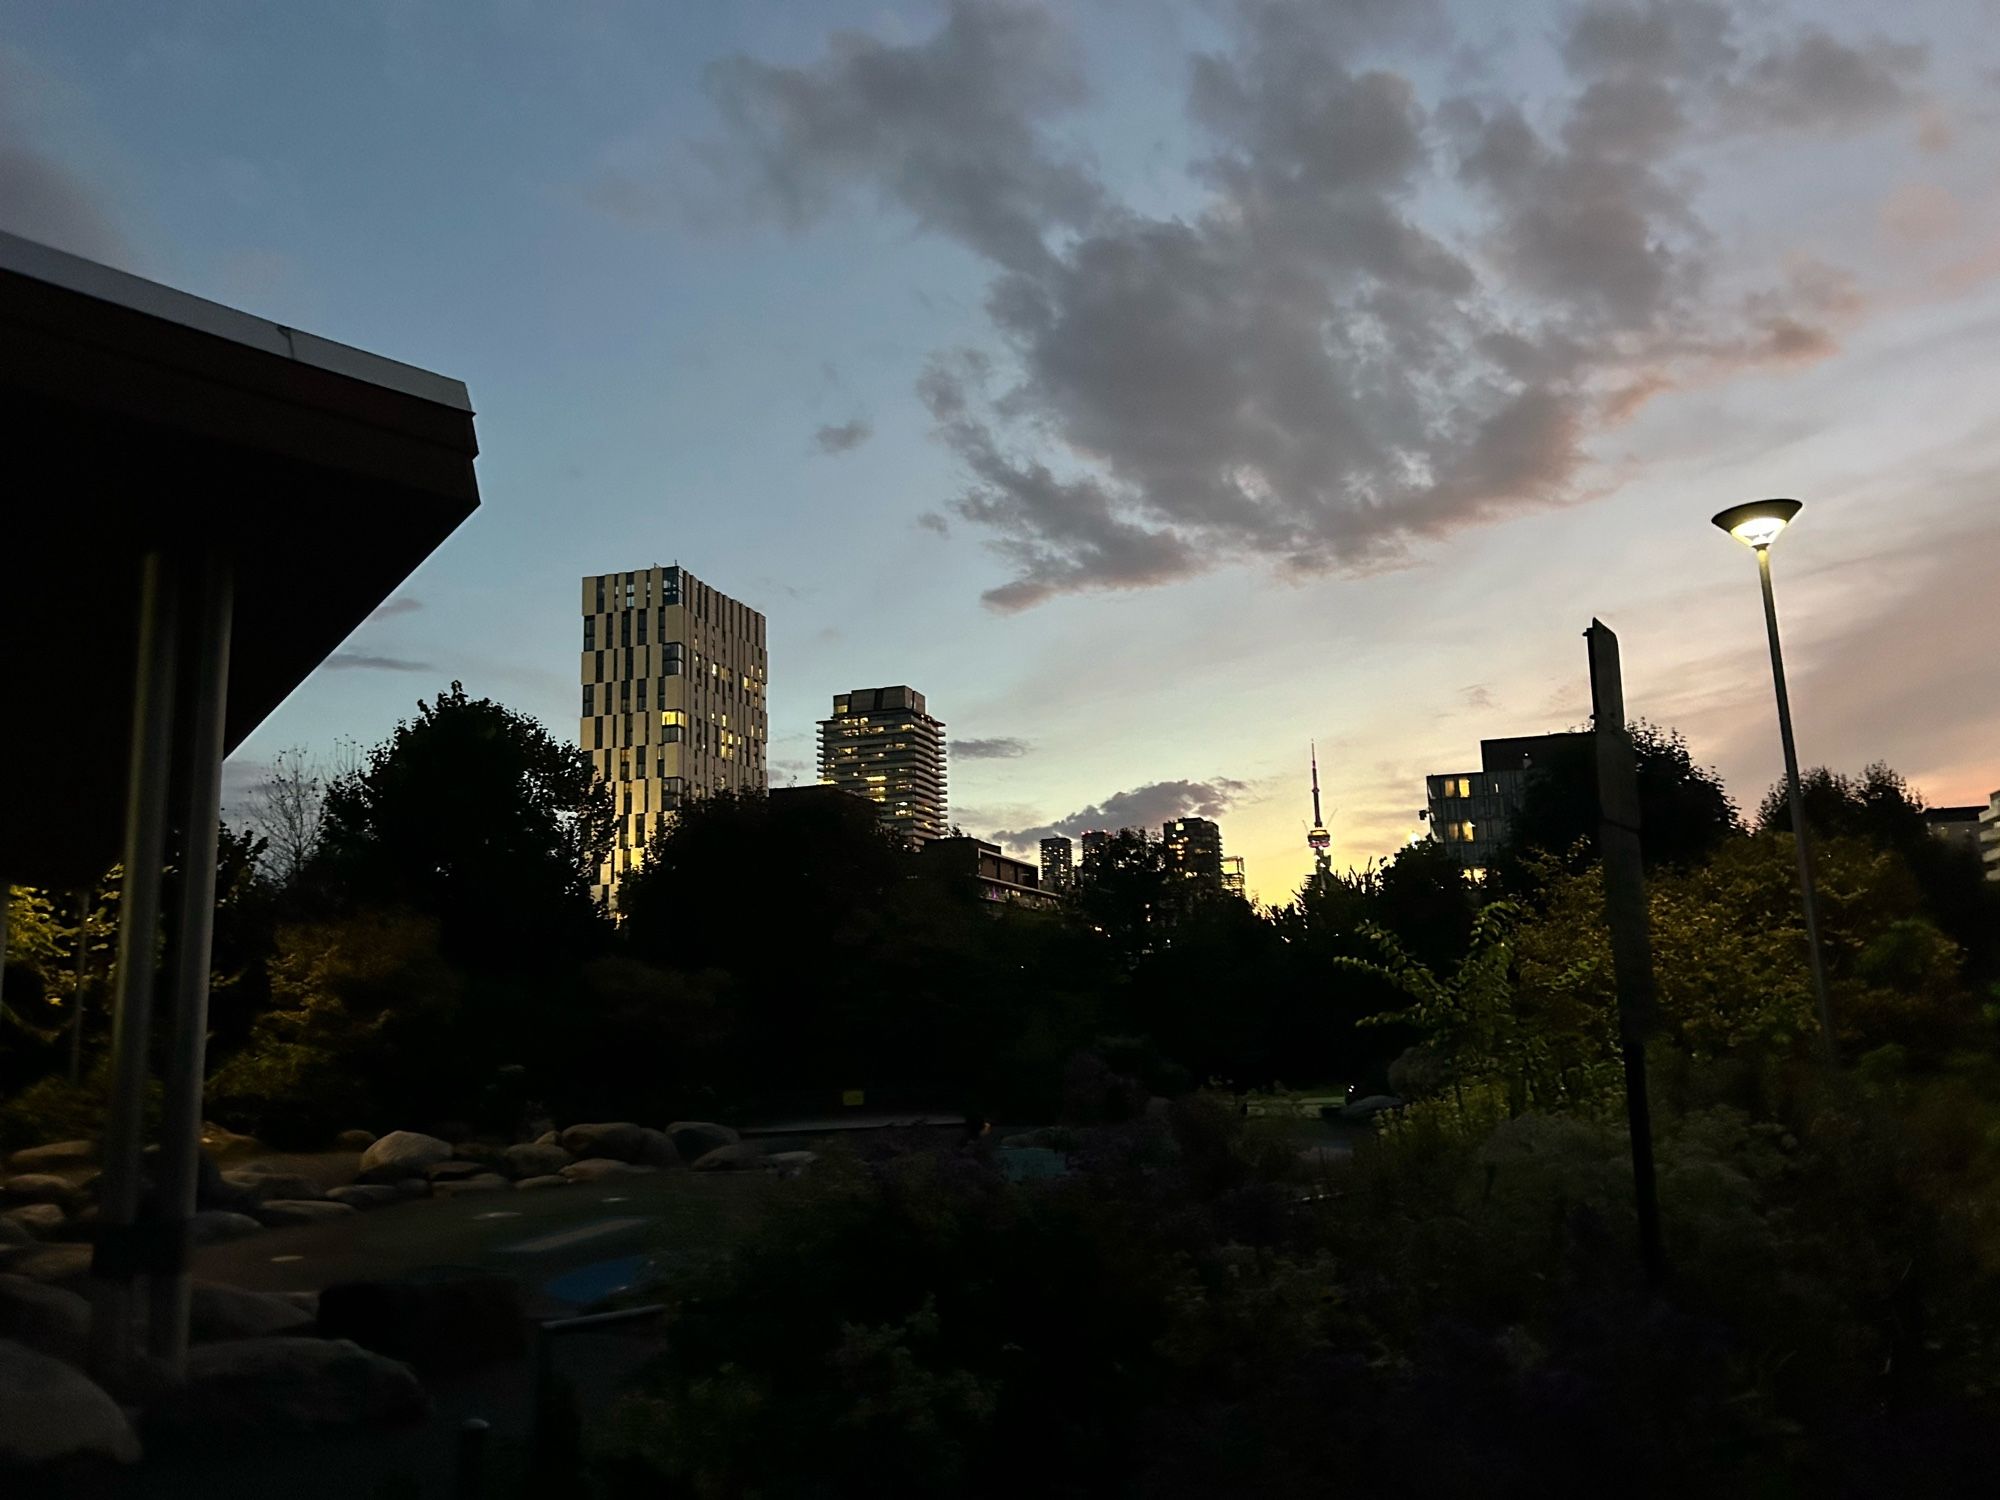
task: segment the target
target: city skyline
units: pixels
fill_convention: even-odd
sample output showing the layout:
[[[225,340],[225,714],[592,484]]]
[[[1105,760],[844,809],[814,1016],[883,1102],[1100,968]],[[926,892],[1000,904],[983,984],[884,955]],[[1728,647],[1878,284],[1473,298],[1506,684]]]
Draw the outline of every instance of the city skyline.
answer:
[[[1046,829],[1223,818],[1260,899],[1282,900],[1306,878],[1298,747],[1319,741],[1339,867],[1388,853],[1419,828],[1425,778],[1483,737],[1562,731],[1588,717],[1581,629],[1596,614],[1620,631],[1632,714],[1679,728],[1747,810],[1780,775],[1757,606],[1740,549],[1706,524],[1718,506],[1771,493],[1808,502],[1776,559],[1802,761],[1850,771],[1886,759],[1936,805],[1984,804],[1999,772],[2000,708],[1978,690],[2000,619],[1986,576],[2000,530],[1989,487],[2000,445],[1975,376],[2000,315],[1999,211],[1979,189],[1995,143],[1968,18],[1843,8],[1679,9],[1679,22],[1620,32],[1603,18],[1664,16],[1651,6],[1553,6],[1503,18],[1441,5],[1392,33],[1353,23],[1310,83],[1286,71],[1257,26],[1286,7],[1064,13],[1030,5],[690,9],[681,25],[611,12],[568,27],[520,9],[471,26],[414,8],[248,13],[222,37],[193,7],[135,8],[123,27],[68,8],[6,5],[0,227],[466,381],[480,413],[482,512],[271,719],[229,769],[239,788],[280,748],[375,740],[454,678],[561,728],[575,720],[574,580],[675,552],[770,617],[772,784],[812,780],[812,725],[842,682],[920,682],[953,726],[954,821],[1025,853]],[[1583,360],[1555,383],[1492,374],[1492,389],[1542,390],[1541,424],[1458,457],[1519,460],[1511,486],[1488,468],[1424,494],[1383,493],[1384,532],[1327,499],[1330,477],[1380,485],[1254,389],[1249,402],[1277,449],[1215,423],[1245,392],[1075,364],[1094,269],[1218,267],[1246,287],[1299,245],[1338,246],[1351,223],[1287,221],[1286,240],[1231,241],[1220,214],[1325,166],[1287,159],[1285,125],[1308,103],[1411,127],[1404,158],[1362,163],[1348,207],[1424,235],[1484,325],[1450,324],[1461,349],[1567,328]],[[779,99],[836,108],[868,81],[839,60],[863,54],[978,84],[965,99],[1005,193],[982,199],[919,151],[926,123],[899,115],[828,154]],[[1122,385],[1255,480],[1228,508],[1160,433],[1107,400]],[[1588,101],[1625,84],[1642,50],[1661,110],[1581,156]],[[1229,350],[1239,309],[1160,281],[1161,330]],[[1535,237],[1568,211],[1645,231],[1633,246]],[[1017,391],[1016,410],[1059,417],[1037,449],[988,400]],[[1404,390],[1378,387],[1364,427],[1402,436]],[[1421,321],[1372,325],[1432,371]],[[1512,170],[1515,198],[1548,218],[1497,215],[1492,184]],[[1327,392],[1351,397],[1365,360],[1342,348]],[[1591,199],[1593,163],[1631,191]],[[1517,123],[1494,109],[1498,75],[1521,105]],[[1492,392],[1453,388],[1468,413]]]

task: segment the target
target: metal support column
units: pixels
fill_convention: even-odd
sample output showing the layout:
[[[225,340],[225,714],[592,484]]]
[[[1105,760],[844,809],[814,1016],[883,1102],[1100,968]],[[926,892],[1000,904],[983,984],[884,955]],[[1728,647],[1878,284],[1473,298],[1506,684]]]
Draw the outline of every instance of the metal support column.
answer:
[[[154,989],[177,647],[178,581],[162,555],[150,552],[142,561],[117,956],[117,978],[112,1040],[113,1078],[104,1138],[98,1234],[93,1257],[91,1364],[100,1381],[120,1383],[133,1354],[134,1313],[133,1282],[139,1258],[135,1226],[140,1197],[142,1136],[148,1073],[148,1034]]]
[[[149,1350],[170,1377],[179,1378],[186,1358],[189,1320],[188,1221],[196,1207],[206,1036],[215,899],[220,790],[232,617],[232,578],[227,560],[211,555],[192,570],[186,620],[180,712],[175,737],[185,796],[179,811],[184,851],[173,921],[176,935],[171,1043],[166,1056],[157,1192],[156,1259],[150,1265]]]

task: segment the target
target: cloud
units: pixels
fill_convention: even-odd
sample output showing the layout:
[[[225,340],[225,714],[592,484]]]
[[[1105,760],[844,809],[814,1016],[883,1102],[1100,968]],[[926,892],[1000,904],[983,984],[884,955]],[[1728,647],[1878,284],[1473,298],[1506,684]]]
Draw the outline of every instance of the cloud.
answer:
[[[991,839],[1011,847],[1032,847],[1042,838],[1059,835],[1075,836],[1098,829],[1153,828],[1182,816],[1219,817],[1248,791],[1247,783],[1220,777],[1205,782],[1183,780],[1158,782],[1117,793],[1055,822],[1025,828],[996,830]]]
[[[321,665],[324,670],[363,670],[397,672],[429,672],[437,669],[428,662],[415,661],[348,650],[335,651]]]
[[[872,434],[872,425],[864,419],[858,417],[842,424],[821,426],[815,432],[814,441],[823,454],[836,455],[850,451],[867,441]]]
[[[378,606],[367,618],[369,622],[378,621],[420,611],[424,606],[423,601],[412,596],[399,595]]]
[[[0,229],[93,260],[121,266],[133,263],[132,249],[107,202],[84,178],[42,146],[41,137],[50,133],[51,118],[72,112],[62,86],[17,50],[0,45]]]
[[[955,760],[1010,759],[1024,757],[1031,748],[1027,741],[1011,737],[953,739],[949,745],[949,755]]]
[[[1848,132],[1917,108],[1923,50],[1878,38],[1849,42],[1818,26],[1743,34],[1733,11],[1705,0],[1597,0],[1573,11],[1557,44],[1562,90],[1532,117],[1504,96],[1428,96],[1418,77],[1369,60],[1416,25],[1431,53],[1449,42],[1441,8],[1253,0],[1221,5],[1223,46],[1190,58],[1185,109],[1197,153],[1188,170],[1196,199],[1163,215],[1117,199],[1060,129],[1087,91],[1057,12],[998,0],[958,0],[934,34],[903,43],[837,32],[819,61],[793,68],[733,57],[709,75],[723,130],[704,159],[741,183],[744,205],[798,229],[858,194],[894,206],[987,264],[986,342],[933,354],[917,387],[964,483],[940,510],[972,524],[1011,576],[983,594],[990,608],[1018,610],[1069,592],[1156,587],[1246,557],[1298,576],[1396,566],[1430,537],[1603,493],[1590,440],[1662,392],[1826,357],[1863,309],[1832,268],[1781,264],[1760,276],[1723,276],[1719,234],[1701,217],[1691,153],[1752,143],[1763,133]]]

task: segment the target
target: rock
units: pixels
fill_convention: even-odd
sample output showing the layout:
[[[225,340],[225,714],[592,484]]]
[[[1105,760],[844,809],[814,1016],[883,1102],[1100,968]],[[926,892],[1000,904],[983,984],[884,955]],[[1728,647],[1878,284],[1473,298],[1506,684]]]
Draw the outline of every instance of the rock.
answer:
[[[217,1209],[199,1211],[189,1218],[189,1238],[192,1245],[206,1245],[244,1237],[259,1232],[262,1227],[256,1219],[248,1215],[231,1211]]]
[[[201,1128],[200,1144],[206,1152],[217,1158],[254,1154],[266,1148],[252,1136],[238,1134],[212,1122],[204,1122]]]
[[[484,1174],[490,1174],[491,1168],[477,1161],[453,1159],[437,1163],[428,1168],[424,1175],[434,1185],[465,1179]]]
[[[62,1225],[66,1216],[63,1208],[55,1203],[39,1202],[8,1210],[3,1217],[21,1226],[33,1238],[45,1238]]]
[[[590,1158],[572,1164],[562,1169],[560,1175],[570,1182],[594,1182],[608,1178],[655,1174],[659,1169],[655,1167],[618,1161],[605,1158]]]
[[[87,1356],[90,1310],[87,1300],[77,1292],[16,1275],[0,1273],[0,1338],[14,1341],[40,1353],[82,1367]]]
[[[77,1186],[64,1177],[46,1173],[31,1173],[14,1176],[0,1182],[0,1202],[8,1205],[52,1203],[68,1209],[82,1202],[82,1194]]]
[[[364,1152],[375,1143],[377,1138],[373,1132],[360,1129],[350,1129],[339,1132],[335,1139],[335,1145],[342,1150]]]
[[[1400,1097],[1392,1095],[1371,1095],[1354,1100],[1340,1110],[1341,1118],[1347,1121],[1366,1121],[1382,1113],[1402,1108],[1404,1103]]]
[[[324,1196],[323,1190],[313,1180],[297,1174],[262,1169],[254,1164],[250,1167],[222,1172],[221,1177],[224,1184],[248,1195],[251,1202],[258,1203],[276,1199],[289,1200],[315,1200]]]
[[[505,1158],[508,1168],[515,1177],[526,1178],[557,1174],[574,1159],[559,1146],[533,1143],[510,1146],[506,1149]]]
[[[474,1272],[421,1281],[337,1283],[321,1292],[318,1327],[325,1337],[346,1339],[429,1372],[458,1372],[526,1353],[527,1325],[521,1289],[505,1275]]]
[[[808,1150],[797,1150],[770,1154],[764,1158],[765,1165],[776,1172],[781,1178],[793,1178],[801,1174],[818,1160],[818,1153]]]
[[[666,1132],[683,1158],[693,1161],[713,1150],[738,1143],[742,1137],[731,1127],[711,1122],[699,1121],[678,1121],[667,1125]]]
[[[28,1245],[34,1242],[34,1237],[25,1226],[8,1216],[0,1215],[0,1250]]]
[[[560,1145],[579,1160],[601,1158],[631,1163],[640,1163],[647,1146],[646,1132],[636,1124],[628,1122],[573,1125],[562,1132]]]
[[[359,1211],[403,1200],[406,1195],[398,1184],[354,1184],[332,1188],[325,1194],[328,1201],[350,1205]]]
[[[197,1282],[191,1288],[190,1337],[194,1343],[209,1343],[229,1340],[303,1334],[311,1330],[315,1317],[285,1296],[254,1292],[220,1284]]]
[[[551,1174],[531,1177],[521,1179],[514,1184],[517,1191],[528,1190],[539,1190],[554,1187],[565,1187],[571,1185],[571,1180],[561,1175]]]
[[[510,1179],[497,1173],[483,1172],[475,1176],[434,1181],[432,1185],[433,1196],[448,1198],[470,1193],[498,1190],[511,1190],[513,1185]]]
[[[31,1173],[61,1170],[65,1168],[93,1165],[98,1161],[99,1144],[90,1140],[72,1140],[23,1149],[13,1153],[8,1164],[14,1171]]]
[[[511,1175],[507,1163],[506,1148],[490,1143],[477,1141],[460,1143],[455,1149],[456,1159],[462,1162],[475,1164],[485,1170]]]
[[[414,1421],[429,1414],[429,1400],[410,1367],[345,1340],[278,1336],[203,1345],[189,1351],[184,1384],[166,1394],[147,1412],[147,1431],[179,1440],[207,1443],[312,1432],[335,1428]]]
[[[136,1462],[140,1455],[140,1446],[127,1418],[111,1397],[77,1370],[55,1358],[16,1342],[0,1340],[0,1466],[41,1466],[87,1456],[106,1457],[122,1463]]]
[[[394,1131],[374,1142],[362,1155],[358,1180],[365,1182],[382,1182],[423,1175],[428,1168],[451,1158],[454,1150],[449,1143],[437,1137],[406,1131]]]
[[[706,1172],[757,1169],[765,1167],[766,1159],[760,1149],[753,1144],[741,1142],[711,1150],[693,1162],[693,1170]]]
[[[321,1200],[288,1200],[278,1199],[265,1202],[257,1208],[256,1217],[264,1226],[273,1228],[318,1223],[350,1217],[357,1212],[350,1204]]]
[[[537,1136],[533,1144],[538,1145],[560,1145],[561,1132],[551,1129]]]
[[[46,1243],[11,1251],[3,1269],[7,1272],[47,1283],[72,1281],[89,1273],[92,1256],[92,1246],[80,1243]]]
[[[643,1143],[637,1160],[640,1164],[664,1168],[675,1167],[681,1165],[682,1157],[672,1140],[665,1132],[648,1128],[642,1128]]]

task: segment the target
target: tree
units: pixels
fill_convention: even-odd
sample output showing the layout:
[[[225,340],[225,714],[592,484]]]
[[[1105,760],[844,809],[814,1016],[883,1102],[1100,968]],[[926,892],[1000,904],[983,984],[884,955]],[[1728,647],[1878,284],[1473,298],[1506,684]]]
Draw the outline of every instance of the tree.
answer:
[[[266,870],[281,890],[291,888],[311,865],[319,849],[326,820],[326,795],[329,785],[359,770],[358,747],[351,741],[341,741],[331,764],[310,760],[303,749],[294,745],[276,753],[266,778],[253,788],[248,799],[247,822],[267,845]]]
[[[1640,808],[1642,852],[1649,868],[1697,864],[1743,830],[1740,815],[1714,770],[1696,765],[1680,732],[1641,720],[1631,725]],[[1587,755],[1554,760],[1529,780],[1520,809],[1511,818],[1508,844],[1497,871],[1503,885],[1518,891],[1536,853],[1555,855],[1568,868],[1577,869],[1595,861],[1598,809],[1594,760]]]
[[[599,781],[585,751],[553,737],[541,724],[488,699],[471,699],[456,681],[448,691],[425,703],[356,769],[335,779],[326,791],[324,823],[312,873],[348,907],[401,907],[439,918],[446,952],[474,966],[518,971],[587,945],[601,922],[589,889],[610,845],[617,820],[609,788]]]

